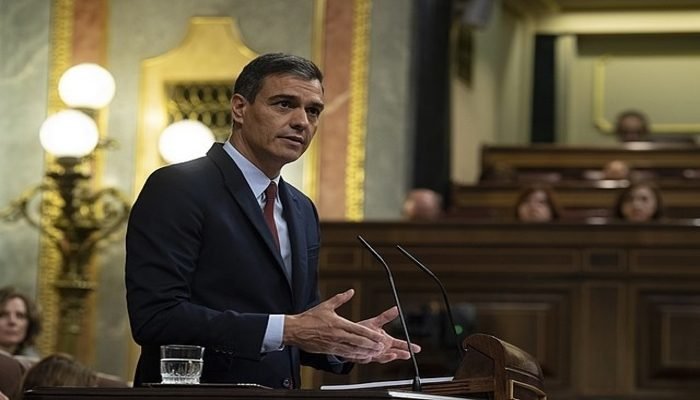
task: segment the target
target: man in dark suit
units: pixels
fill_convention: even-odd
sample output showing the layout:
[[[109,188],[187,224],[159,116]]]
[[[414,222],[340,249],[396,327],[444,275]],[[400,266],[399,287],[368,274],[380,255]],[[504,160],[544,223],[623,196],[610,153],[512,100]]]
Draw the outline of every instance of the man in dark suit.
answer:
[[[282,54],[268,54],[259,57],[245,67],[236,81],[231,102],[232,132],[229,142],[215,144],[203,158],[158,169],[149,177],[134,206],[128,223],[126,273],[127,301],[132,333],[141,350],[134,385],[160,381],[159,346],[165,344],[194,344],[206,347],[201,381],[219,383],[256,383],[275,388],[300,387],[299,366],[303,364],[338,373],[348,372],[353,363],[383,362],[408,358],[407,344],[386,334],[381,327],[398,316],[396,309],[392,308],[373,318],[356,323],[336,315],[335,309],[351,299],[354,293],[351,289],[320,303],[317,278],[318,253],[320,240],[318,216],[310,199],[280,178],[281,167],[301,157],[314,136],[323,107],[322,74],[312,62],[299,57]]]

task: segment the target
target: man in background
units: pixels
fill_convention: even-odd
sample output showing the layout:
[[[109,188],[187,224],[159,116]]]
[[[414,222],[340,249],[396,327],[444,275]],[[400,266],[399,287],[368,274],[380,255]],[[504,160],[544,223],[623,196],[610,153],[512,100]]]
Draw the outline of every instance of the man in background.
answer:
[[[423,188],[417,188],[410,191],[407,195],[402,208],[402,214],[406,219],[415,221],[420,220],[429,221],[438,219],[442,216],[443,210],[443,205],[442,196],[434,190]]]
[[[644,141],[650,140],[650,133],[648,119],[645,114],[635,110],[628,110],[618,114],[615,126],[615,134],[619,141],[623,142]]]

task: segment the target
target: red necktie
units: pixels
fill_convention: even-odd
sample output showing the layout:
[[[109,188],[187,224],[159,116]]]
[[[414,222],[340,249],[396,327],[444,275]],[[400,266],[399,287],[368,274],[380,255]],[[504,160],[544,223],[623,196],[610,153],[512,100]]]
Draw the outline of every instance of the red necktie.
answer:
[[[277,186],[275,182],[271,181],[269,185],[265,191],[265,196],[264,217],[267,225],[271,232],[276,244],[278,249],[280,248],[279,239],[274,217],[274,208],[275,202],[277,195]]]

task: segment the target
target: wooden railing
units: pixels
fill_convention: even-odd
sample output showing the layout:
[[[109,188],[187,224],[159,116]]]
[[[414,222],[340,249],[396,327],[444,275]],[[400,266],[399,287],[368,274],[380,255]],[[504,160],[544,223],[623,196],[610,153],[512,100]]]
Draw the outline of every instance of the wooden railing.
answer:
[[[519,195],[528,184],[516,183],[483,182],[477,185],[453,185],[451,196],[451,207],[447,218],[466,218],[510,220],[514,218],[516,203]],[[580,220],[590,217],[611,217],[613,208],[617,198],[630,182],[609,180],[597,181],[570,181],[555,182],[549,185],[565,219]],[[663,200],[664,216],[671,218],[700,218],[700,181],[691,180],[685,181],[661,181],[657,183]]]
[[[648,143],[630,143],[622,145],[609,147],[548,145],[513,146],[483,146],[481,154],[481,181],[504,180],[576,180],[585,179],[586,172],[601,170],[607,162],[614,160],[621,160],[637,171],[658,179],[700,179],[700,147],[692,145],[683,145]]]

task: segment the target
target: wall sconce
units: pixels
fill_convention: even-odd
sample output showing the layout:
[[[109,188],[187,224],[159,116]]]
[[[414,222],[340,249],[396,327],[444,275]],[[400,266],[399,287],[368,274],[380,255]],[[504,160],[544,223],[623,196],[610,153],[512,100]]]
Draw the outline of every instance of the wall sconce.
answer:
[[[114,80],[109,72],[96,64],[80,64],[66,71],[59,81],[59,96],[68,106],[81,109],[66,109],[48,117],[42,125],[40,131],[40,140],[43,148],[54,157],[54,162],[48,164],[47,171],[43,182],[25,193],[0,212],[0,218],[4,221],[14,221],[24,219],[41,231],[60,255],[60,269],[53,283],[58,295],[59,312],[56,351],[77,355],[85,308],[85,300],[97,285],[89,278],[88,267],[96,247],[105,239],[120,228],[128,216],[131,203],[115,188],[92,189],[90,184],[92,155],[99,142],[99,130],[93,118],[98,110],[110,102],[114,94]],[[38,205],[35,200],[40,194],[42,198]]]
[[[173,123],[164,129],[160,136],[159,143],[159,151],[163,160],[170,164],[187,161],[199,157],[204,156],[214,142],[215,137],[211,129],[201,122],[194,120],[185,119]]]

